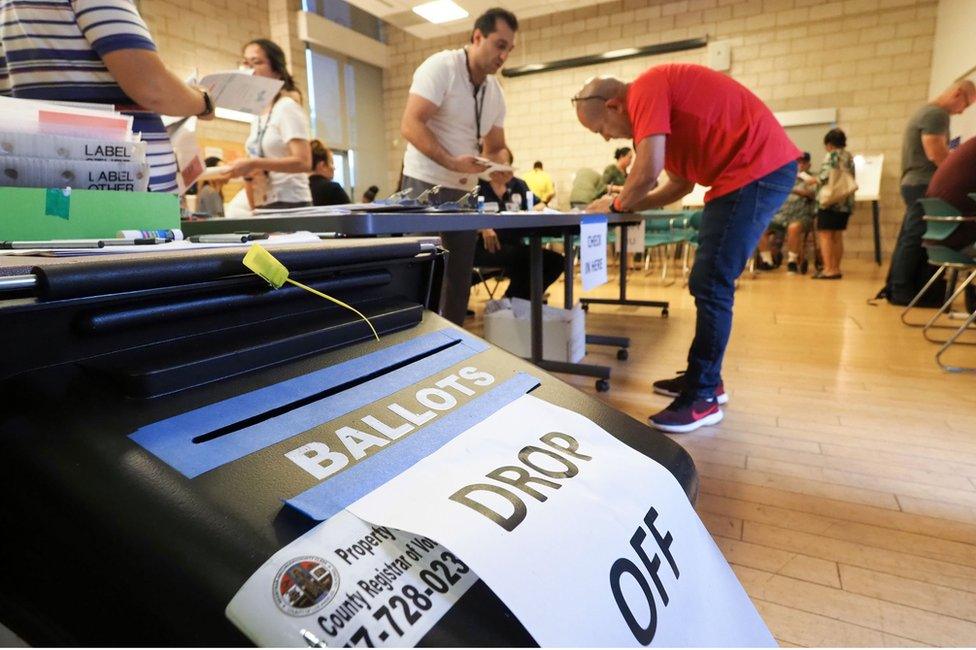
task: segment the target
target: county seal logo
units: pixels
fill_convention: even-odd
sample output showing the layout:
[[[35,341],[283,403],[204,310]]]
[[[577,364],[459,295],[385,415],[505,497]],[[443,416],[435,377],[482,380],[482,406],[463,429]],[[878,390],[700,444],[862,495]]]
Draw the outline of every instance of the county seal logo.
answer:
[[[276,604],[281,611],[292,616],[304,616],[317,612],[331,601],[339,590],[339,574],[335,567],[324,559],[314,556],[305,556],[291,560],[282,566],[275,576],[273,587],[273,596]]]

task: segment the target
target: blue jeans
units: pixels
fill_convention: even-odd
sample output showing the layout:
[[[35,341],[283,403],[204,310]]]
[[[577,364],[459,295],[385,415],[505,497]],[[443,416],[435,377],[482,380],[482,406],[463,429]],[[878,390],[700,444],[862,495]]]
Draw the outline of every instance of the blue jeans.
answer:
[[[898,235],[896,245],[892,253],[886,285],[888,295],[896,304],[907,305],[922,286],[915,281],[920,267],[925,276],[927,255],[923,247],[923,238],[927,223],[923,220],[924,210],[916,201],[924,197],[927,189],[927,185],[901,185],[900,191],[906,206],[906,211]]]
[[[731,330],[735,283],[755,249],[762,234],[791,191],[796,179],[797,163],[790,162],[777,170],[735,191],[708,202],[704,208],[696,256],[689,280],[689,289],[695,300],[697,311],[695,336],[689,352],[686,379],[686,395],[710,399],[721,382],[721,366]]]

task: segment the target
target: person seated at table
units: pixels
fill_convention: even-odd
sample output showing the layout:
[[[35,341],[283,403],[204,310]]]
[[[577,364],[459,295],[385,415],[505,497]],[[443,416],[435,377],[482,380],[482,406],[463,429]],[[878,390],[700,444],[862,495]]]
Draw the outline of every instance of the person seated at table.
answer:
[[[481,267],[502,267],[510,281],[504,297],[530,299],[530,249],[523,241],[524,233],[519,231],[484,229],[480,232],[474,260],[475,265]],[[489,180],[479,180],[479,194],[484,197],[486,211],[497,206],[498,211],[523,211],[528,209],[526,194],[529,190],[527,184],[521,179],[515,177],[512,171],[497,171],[489,174]],[[543,292],[563,273],[564,256],[552,250],[543,249]],[[494,162],[510,166],[514,162],[510,149],[504,148],[487,156]]]
[[[195,212],[199,214],[206,214],[212,217],[224,217],[224,207],[223,188],[226,184],[226,177],[217,177],[209,180],[200,181],[197,196],[197,204]],[[205,166],[210,168],[219,166],[223,164],[222,158],[215,156],[205,158]]]
[[[812,230],[816,208],[815,193],[816,179],[808,174],[811,163],[810,152],[804,152],[797,160],[798,166],[797,178],[791,191],[784,204],[774,216],[758,245],[760,255],[759,270],[769,271],[779,265],[774,262],[770,241],[773,235],[785,233],[788,251],[787,269],[790,274],[806,273],[807,265],[803,257],[803,243],[806,233]]]
[[[550,174],[543,169],[543,163],[540,161],[534,161],[533,169],[526,173],[524,179],[529,188],[535,195],[537,202],[545,204],[549,204],[555,196],[554,182]]]
[[[602,181],[607,187],[607,191],[611,193],[619,193],[622,189],[628,175],[628,169],[633,160],[633,150],[629,147],[622,147],[615,150],[614,156],[616,162],[607,166],[604,171],[602,177]]]
[[[331,150],[327,148],[321,140],[316,139],[311,141],[312,172],[309,176],[309,186],[312,197],[312,206],[347,204],[351,202],[349,197],[341,185],[333,180],[335,172],[334,161]]]
[[[570,206],[573,208],[584,208],[597,199],[603,196],[607,193],[607,186],[598,172],[589,168],[581,168],[574,175],[570,197]]]

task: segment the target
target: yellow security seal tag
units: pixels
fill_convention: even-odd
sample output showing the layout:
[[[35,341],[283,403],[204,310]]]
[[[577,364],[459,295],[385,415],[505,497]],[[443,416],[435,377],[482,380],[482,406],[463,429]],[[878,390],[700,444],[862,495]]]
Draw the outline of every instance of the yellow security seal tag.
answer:
[[[267,281],[273,288],[278,289],[286,282],[305,290],[315,295],[330,301],[356,314],[369,325],[377,342],[379,337],[374,327],[367,317],[353,307],[342,301],[289,278],[289,271],[284,265],[259,244],[254,243],[243,258],[244,266]]]

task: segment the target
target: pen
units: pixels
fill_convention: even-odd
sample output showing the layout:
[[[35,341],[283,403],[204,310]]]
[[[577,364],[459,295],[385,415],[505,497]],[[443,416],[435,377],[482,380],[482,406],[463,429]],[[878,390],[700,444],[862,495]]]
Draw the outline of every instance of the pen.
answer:
[[[106,246],[137,245],[148,245],[165,243],[172,240],[164,238],[154,237],[143,237],[141,238],[131,238],[133,239],[122,238],[104,239],[100,241]]]
[[[242,235],[246,236],[248,241],[267,239],[269,238],[268,233],[262,232],[257,232],[240,231],[233,233],[236,235]]]
[[[198,235],[189,237],[189,241],[196,243],[244,243],[248,241],[249,235],[239,234],[212,234],[210,235]]]
[[[101,240],[83,239],[77,240],[22,241],[0,241],[0,249],[60,249],[83,248],[101,248],[105,245]]]

